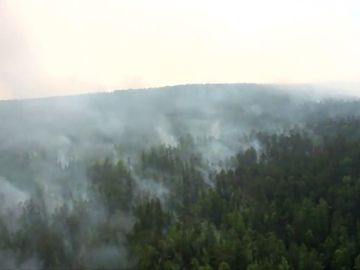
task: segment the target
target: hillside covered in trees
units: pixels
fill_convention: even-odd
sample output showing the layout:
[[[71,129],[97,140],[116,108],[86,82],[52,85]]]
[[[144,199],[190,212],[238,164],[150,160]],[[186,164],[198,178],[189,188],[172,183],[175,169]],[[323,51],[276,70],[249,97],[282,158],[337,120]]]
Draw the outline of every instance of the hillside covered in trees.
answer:
[[[297,89],[264,85],[238,84],[234,85],[194,85],[47,99],[0,102],[0,269],[174,269],[220,270],[231,269],[360,269],[360,101],[352,98],[330,98],[320,95],[306,95],[308,88]]]

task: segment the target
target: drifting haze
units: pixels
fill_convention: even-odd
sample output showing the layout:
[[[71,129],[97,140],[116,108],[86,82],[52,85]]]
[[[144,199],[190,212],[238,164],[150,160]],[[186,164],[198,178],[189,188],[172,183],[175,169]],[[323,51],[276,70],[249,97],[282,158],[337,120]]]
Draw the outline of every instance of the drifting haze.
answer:
[[[287,1],[283,0],[267,1],[235,1],[231,0],[219,1],[166,1],[158,0],[150,1],[80,0],[44,1],[0,0],[0,99],[8,99],[71,94],[104,90],[189,83],[224,82],[238,82],[275,83],[347,81],[357,81],[360,76],[360,21],[357,15],[360,11],[359,1],[324,1]]]
[[[204,85],[187,85],[151,89],[39,99],[4,101],[0,103],[0,269],[138,269],[138,253],[134,253],[132,235],[138,237],[137,229],[140,221],[137,209],[150,200],[155,199],[159,207],[173,211],[184,204],[178,194],[189,194],[181,191],[197,182],[209,190],[216,187],[216,176],[226,170],[235,168],[240,153],[255,153],[255,157],[265,157],[265,145],[260,138],[266,134],[288,134],[296,138],[299,128],[320,143],[314,128],[319,121],[360,117],[359,99],[343,96],[334,98],[306,85],[285,86],[248,84],[208,84]],[[155,220],[147,215],[152,211],[145,211],[146,220]],[[147,241],[147,237],[139,236],[140,241]]]

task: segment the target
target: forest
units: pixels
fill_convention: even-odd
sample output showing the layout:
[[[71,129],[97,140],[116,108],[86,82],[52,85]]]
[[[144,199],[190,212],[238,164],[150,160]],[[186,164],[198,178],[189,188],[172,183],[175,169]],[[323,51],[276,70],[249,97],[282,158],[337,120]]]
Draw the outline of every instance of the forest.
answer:
[[[241,84],[237,85],[194,85],[59,98],[0,102],[0,269],[166,269],[173,270],[192,269],[196,270],[257,269],[360,269],[360,101],[354,98],[307,95],[303,88],[296,92],[274,86]]]

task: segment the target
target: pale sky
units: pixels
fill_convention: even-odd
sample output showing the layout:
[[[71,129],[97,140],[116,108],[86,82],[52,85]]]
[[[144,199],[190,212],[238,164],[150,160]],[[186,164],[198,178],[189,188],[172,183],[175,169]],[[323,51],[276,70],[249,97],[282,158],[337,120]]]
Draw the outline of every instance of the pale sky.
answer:
[[[237,0],[123,0],[0,0],[0,98],[20,98],[61,95],[129,88],[146,87],[192,83],[224,82],[281,83],[356,82],[360,81],[360,0],[251,0],[245,1]]]

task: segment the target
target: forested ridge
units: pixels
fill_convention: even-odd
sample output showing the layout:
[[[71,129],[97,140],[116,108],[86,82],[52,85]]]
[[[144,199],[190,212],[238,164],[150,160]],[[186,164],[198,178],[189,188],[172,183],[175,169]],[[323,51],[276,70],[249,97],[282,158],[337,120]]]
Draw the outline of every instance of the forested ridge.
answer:
[[[71,157],[66,160],[62,154],[56,161],[59,167],[48,167],[52,156],[43,149],[23,152],[11,145],[0,144],[3,155],[0,159],[1,174],[11,179],[47,179],[43,182],[37,182],[28,193],[9,181],[0,178],[0,184],[7,193],[0,192],[0,269],[222,269],[360,269],[360,118],[357,112],[357,102],[330,101],[322,103],[301,103],[302,107],[320,108],[317,114],[281,128],[261,128],[261,124],[240,134],[231,134],[231,140],[212,134],[193,134],[189,128],[174,138],[174,143],[144,143],[136,140],[129,144],[117,144],[115,150],[118,158],[100,153],[84,158]],[[221,116],[225,119],[233,109],[229,108]],[[257,119],[256,112],[243,119]],[[111,139],[101,134],[100,141],[106,141]],[[130,154],[128,147],[138,144]],[[272,114],[276,122],[285,122]],[[55,188],[60,183],[61,189]]]

